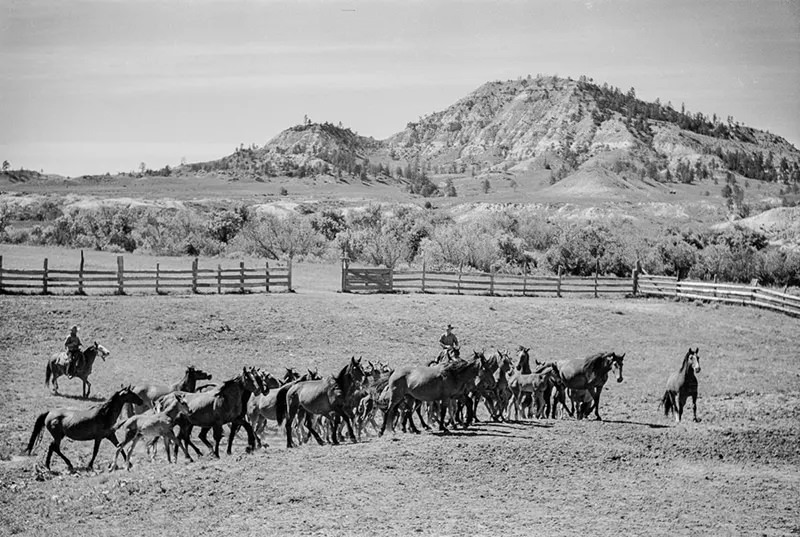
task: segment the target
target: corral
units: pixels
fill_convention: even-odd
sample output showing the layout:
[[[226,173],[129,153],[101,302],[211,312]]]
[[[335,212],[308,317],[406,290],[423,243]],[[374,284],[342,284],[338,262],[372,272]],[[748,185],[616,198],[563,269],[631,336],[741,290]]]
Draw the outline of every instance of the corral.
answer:
[[[2,392],[0,399],[0,527],[9,534],[161,534],[253,533],[277,535],[667,535],[784,535],[800,529],[796,499],[800,494],[800,366],[797,362],[798,320],[781,314],[736,306],[703,305],[659,299],[512,298],[441,295],[351,295],[321,290],[320,281],[332,273],[336,288],[336,268],[296,267],[295,294],[92,297],[48,296],[0,296]],[[285,367],[316,367],[330,375],[354,355],[395,365],[421,363],[435,356],[437,338],[448,321],[454,324],[464,349],[530,345],[532,357],[554,359],[584,356],[604,349],[626,352],[624,382],[607,384],[602,403],[604,422],[563,419],[501,424],[482,423],[449,435],[400,433],[335,447],[310,444],[286,451],[281,435],[272,436],[268,448],[246,456],[242,434],[230,456],[168,466],[162,455],[154,464],[139,455],[132,472],[67,474],[60,460],[54,460],[52,475],[41,471],[42,445],[33,457],[20,456],[38,413],[57,406],[85,406],[91,403],[72,399],[81,389],[78,381],[62,381],[63,397],[52,396],[44,386],[44,361],[59,348],[69,324],[80,323],[85,341],[97,340],[112,352],[107,362],[97,364],[92,379],[98,395],[107,396],[122,383],[177,381],[188,364],[196,364],[223,381],[248,364],[279,372]],[[674,424],[658,409],[665,382],[689,346],[699,347],[704,366],[700,376],[699,423]],[[64,442],[64,451],[79,465],[87,462],[92,443]],[[105,468],[113,455],[110,445],[102,445],[96,468]]]

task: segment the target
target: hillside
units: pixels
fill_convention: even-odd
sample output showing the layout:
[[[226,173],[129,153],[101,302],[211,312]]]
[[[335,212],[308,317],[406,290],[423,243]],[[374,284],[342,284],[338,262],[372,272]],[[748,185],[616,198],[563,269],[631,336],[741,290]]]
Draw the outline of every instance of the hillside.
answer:
[[[443,110],[427,115],[384,141],[362,136],[341,125],[307,123],[286,129],[261,146],[240,147],[222,159],[115,176],[89,176],[69,180],[32,173],[7,172],[0,177],[0,187],[37,189],[36,185],[71,190],[85,188],[105,193],[166,189],[173,193],[225,195],[282,195],[345,198],[409,199],[409,195],[456,197],[457,202],[477,198],[491,202],[592,202],[598,198],[609,201],[696,201],[709,197],[741,214],[744,203],[774,206],[784,197],[793,203],[800,180],[800,151],[779,136],[739,124],[730,117],[724,119],[676,109],[670,104],[638,100],[633,87],[626,92],[606,84],[600,85],[584,77],[578,79],[539,76],[485,84]],[[758,192],[746,192],[750,180],[756,181]]]

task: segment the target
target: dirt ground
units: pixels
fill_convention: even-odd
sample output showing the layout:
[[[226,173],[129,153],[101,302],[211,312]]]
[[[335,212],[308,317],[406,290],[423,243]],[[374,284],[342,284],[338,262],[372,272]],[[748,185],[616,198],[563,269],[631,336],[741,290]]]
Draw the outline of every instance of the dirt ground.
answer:
[[[513,298],[422,295],[349,295],[318,289],[297,270],[297,293],[252,296],[0,297],[0,534],[152,535],[247,534],[282,535],[784,535],[800,533],[800,372],[797,319],[753,309],[643,299]],[[189,363],[214,373],[215,380],[231,377],[247,364],[279,373],[289,366],[333,373],[353,355],[397,365],[424,362],[435,355],[437,338],[448,321],[455,325],[464,349],[532,347],[532,357],[543,359],[577,358],[604,349],[626,352],[623,383],[608,383],[601,405],[604,422],[565,419],[479,425],[445,436],[435,433],[388,435],[336,446],[309,444],[287,451],[282,436],[272,429],[268,447],[247,456],[241,434],[232,455],[168,465],[163,455],[149,463],[140,444],[131,471],[105,472],[114,450],[103,444],[94,472],[67,473],[62,462],[54,457],[52,475],[41,470],[48,440],[47,432],[32,458],[21,455],[37,414],[55,407],[84,407],[95,403],[79,400],[80,382],[60,379],[63,396],[52,396],[44,385],[45,361],[60,346],[71,324],[80,323],[82,338],[103,344],[112,352],[107,362],[97,364],[91,378],[95,395],[107,397],[122,383],[178,381]],[[667,380],[689,346],[701,348],[699,424],[688,420],[678,425],[663,416],[658,406]],[[91,443],[63,442],[63,451],[76,465],[88,462]]]

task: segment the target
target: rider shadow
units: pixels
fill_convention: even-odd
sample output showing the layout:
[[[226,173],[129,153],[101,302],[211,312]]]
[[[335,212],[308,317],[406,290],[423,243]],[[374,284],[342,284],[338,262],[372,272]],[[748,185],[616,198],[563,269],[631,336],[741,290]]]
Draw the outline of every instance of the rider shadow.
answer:
[[[53,394],[57,397],[76,400],[96,402],[102,402],[107,399],[98,396],[84,397],[78,395],[66,394],[59,393],[57,394]]]
[[[644,426],[655,429],[670,428],[669,425],[649,423],[638,422],[625,420],[610,420],[604,419],[603,421],[607,423],[625,424],[641,426]]]

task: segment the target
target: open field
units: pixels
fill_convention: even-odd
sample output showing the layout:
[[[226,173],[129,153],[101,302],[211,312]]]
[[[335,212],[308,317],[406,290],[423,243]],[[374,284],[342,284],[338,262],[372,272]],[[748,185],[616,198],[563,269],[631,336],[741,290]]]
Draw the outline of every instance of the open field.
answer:
[[[785,535],[800,531],[800,372],[797,319],[754,309],[706,306],[657,300],[539,299],[428,295],[347,295],[335,293],[336,269],[298,266],[295,276],[297,293],[272,295],[83,297],[61,296],[0,296],[0,534],[149,534],[192,535],[212,533],[294,535]],[[446,436],[397,434],[334,447],[309,444],[290,451],[276,433],[266,449],[245,456],[243,434],[236,442],[233,455],[168,466],[162,455],[154,464],[147,461],[140,444],[132,472],[66,474],[62,463],[54,457],[52,475],[38,473],[49,441],[46,433],[33,458],[20,456],[37,415],[51,407],[90,405],[73,397],[80,392],[80,381],[59,380],[63,396],[52,396],[43,385],[46,357],[59,349],[70,324],[81,324],[84,341],[97,340],[112,351],[108,362],[97,364],[92,379],[96,395],[107,396],[122,383],[178,380],[189,363],[214,373],[215,380],[233,376],[244,365],[257,365],[278,374],[284,366],[314,367],[331,374],[353,355],[397,365],[423,362],[435,355],[436,341],[445,323],[452,322],[465,348],[532,346],[532,356],[545,360],[583,356],[604,348],[626,353],[623,384],[608,383],[600,408],[606,421],[546,420],[478,426]],[[699,422],[674,425],[658,409],[664,383],[689,346],[699,346],[701,355]],[[91,443],[63,442],[63,452],[78,465],[88,462]],[[114,453],[110,445],[103,445],[95,468],[104,470]]]

